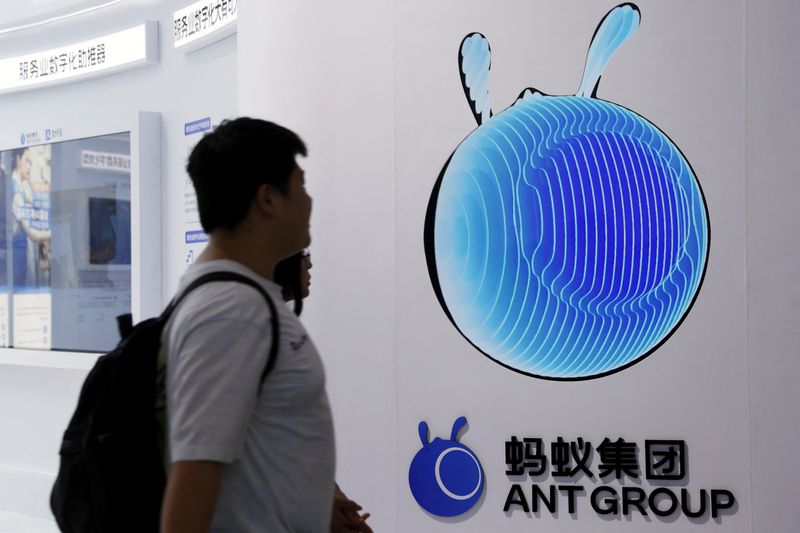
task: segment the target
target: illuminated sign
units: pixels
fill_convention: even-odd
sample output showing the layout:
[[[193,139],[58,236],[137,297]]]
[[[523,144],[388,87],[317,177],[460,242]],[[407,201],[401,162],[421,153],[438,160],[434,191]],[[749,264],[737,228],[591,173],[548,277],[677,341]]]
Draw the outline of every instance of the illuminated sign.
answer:
[[[203,243],[208,242],[208,235],[202,230],[194,230],[190,231],[185,231],[185,243],[188,244],[199,243]]]
[[[206,131],[208,131],[212,128],[210,116],[205,118],[189,122],[184,124],[184,135],[187,136]]]
[[[157,57],[157,22],[148,22],[125,30],[81,42],[41,51],[0,59],[0,93],[24,90],[102,75],[155,62]]]
[[[175,12],[173,18],[173,40],[175,48],[183,48],[188,51],[196,49],[221,39],[235,32],[238,12],[238,0],[201,0]]]
[[[611,10],[599,25],[589,48],[582,82],[576,96],[549,96],[529,87],[511,107],[494,116],[489,103],[488,80],[491,58],[487,38],[473,32],[462,41],[459,58],[462,84],[478,126],[455,150],[437,179],[428,205],[424,237],[428,268],[435,293],[448,318],[475,348],[509,369],[532,376],[560,380],[586,379],[606,375],[630,366],[653,352],[676,330],[695,301],[706,270],[711,228],[701,186],[684,155],[660,129],[632,110],[596,97],[599,79],[611,55],[638,30],[640,15],[637,6],[624,4]]]

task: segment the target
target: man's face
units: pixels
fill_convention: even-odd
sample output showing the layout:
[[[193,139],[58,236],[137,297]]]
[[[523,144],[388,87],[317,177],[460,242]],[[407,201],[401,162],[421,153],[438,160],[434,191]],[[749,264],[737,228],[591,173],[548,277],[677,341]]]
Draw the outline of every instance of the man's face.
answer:
[[[284,212],[286,224],[286,231],[287,243],[292,249],[292,254],[305,248],[310,244],[310,219],[312,200],[305,188],[304,172],[300,167],[295,166],[288,181],[287,191],[284,202]]]

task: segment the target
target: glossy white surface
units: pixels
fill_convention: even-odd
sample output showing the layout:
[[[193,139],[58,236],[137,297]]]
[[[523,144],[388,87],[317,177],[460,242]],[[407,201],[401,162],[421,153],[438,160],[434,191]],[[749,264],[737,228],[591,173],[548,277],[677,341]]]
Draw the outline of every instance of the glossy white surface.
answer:
[[[56,525],[53,521],[48,520],[5,511],[0,511],[0,533],[58,533],[58,529]]]
[[[0,11],[0,34],[19,31],[36,27],[56,21],[84,15],[90,12],[120,4],[128,0],[28,0],[14,3],[14,10]]]

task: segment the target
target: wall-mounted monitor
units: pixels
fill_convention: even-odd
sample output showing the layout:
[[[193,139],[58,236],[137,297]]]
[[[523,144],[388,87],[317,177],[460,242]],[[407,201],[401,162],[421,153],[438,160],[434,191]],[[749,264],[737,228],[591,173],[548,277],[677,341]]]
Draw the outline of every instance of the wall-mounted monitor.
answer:
[[[89,230],[88,246],[89,250],[89,264],[110,266],[115,265],[130,266],[131,262],[130,232],[131,208],[130,200],[102,197],[89,197],[88,202]]]
[[[137,319],[144,313],[153,314],[160,305],[160,223],[153,225],[152,218],[160,219],[160,181],[158,177],[158,115],[139,113],[139,119],[128,131],[112,130],[94,135],[81,136],[79,127],[71,139],[61,132],[55,140],[51,130],[45,130],[44,135],[20,136],[19,145],[0,151],[0,348],[101,352],[110,350],[120,340],[115,322],[118,315],[133,312]],[[142,143],[140,137],[144,128],[148,133],[146,145],[155,149],[150,151],[146,171],[152,174],[142,179]],[[148,198],[148,205],[143,205],[142,198]]]

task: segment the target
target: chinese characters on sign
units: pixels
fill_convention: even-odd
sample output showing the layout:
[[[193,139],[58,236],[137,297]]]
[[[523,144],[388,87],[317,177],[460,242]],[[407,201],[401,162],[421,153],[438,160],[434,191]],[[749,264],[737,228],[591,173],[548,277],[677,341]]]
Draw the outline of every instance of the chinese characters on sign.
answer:
[[[0,93],[11,92],[71,81],[88,77],[97,76],[152,63],[157,61],[157,48],[158,26],[157,21],[148,21],[142,24],[113,33],[94,37],[78,42],[68,43],[58,47],[44,50],[36,50],[26,53],[0,59]]]
[[[581,437],[569,442],[560,436],[548,446],[542,438],[511,436],[505,443],[506,474],[512,482],[523,476],[533,480],[527,493],[519,482],[513,482],[510,488],[503,509],[508,515],[516,510],[537,513],[544,507],[552,514],[557,514],[560,496],[566,499],[568,514],[576,514],[580,496],[587,497],[591,508],[599,515],[629,515],[634,510],[645,516],[669,517],[680,513],[695,519],[709,516],[716,519],[725,511],[735,509],[736,501],[732,492],[724,489],[701,489],[694,494],[686,487],[675,489],[676,482],[685,485],[687,472],[687,446],[684,440],[645,440],[643,452],[638,443],[619,438],[613,440],[607,437],[596,446]],[[640,485],[642,477],[648,481],[652,490],[648,491],[641,486],[622,485],[616,488],[602,483],[629,479]],[[547,486],[542,482],[549,476],[560,483]],[[599,485],[592,488],[577,484],[581,480]],[[660,484],[670,485],[654,487]]]
[[[106,152],[100,152],[88,150],[81,150],[81,167],[88,168],[121,172],[130,172],[131,166],[131,159],[130,155]]]
[[[43,141],[48,142],[63,138],[64,134],[63,128],[47,128],[43,130],[43,137],[41,131],[33,131],[23,132],[20,134],[19,143],[22,146],[39,144]]]
[[[40,133],[37,131],[31,131],[29,132],[22,132],[20,136],[20,145],[25,146],[23,145],[28,145],[39,144],[41,141]]]
[[[181,46],[210,33],[236,20],[237,12],[237,0],[201,0],[175,13],[173,20],[173,40],[176,47]]]
[[[101,41],[86,47],[81,47],[62,52],[56,55],[44,56],[37,59],[23,60],[19,62],[19,81],[25,81],[60,74],[77,72],[104,64],[106,60],[106,44]]]

